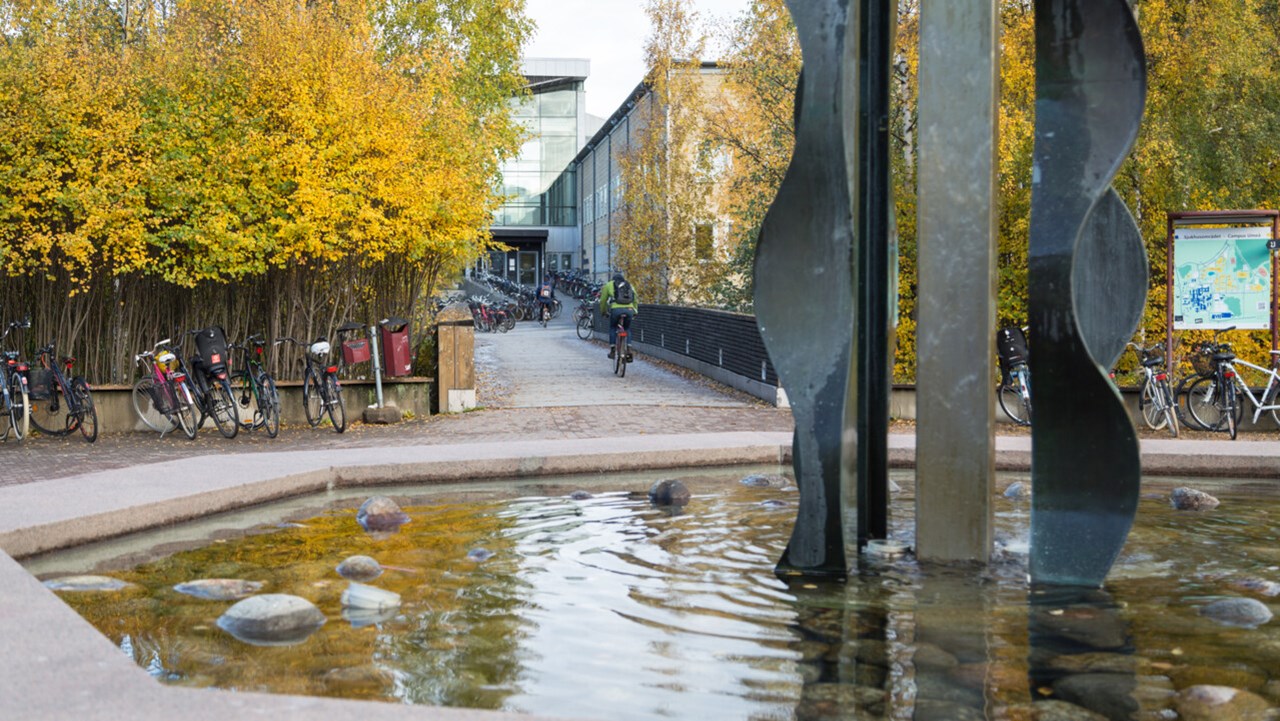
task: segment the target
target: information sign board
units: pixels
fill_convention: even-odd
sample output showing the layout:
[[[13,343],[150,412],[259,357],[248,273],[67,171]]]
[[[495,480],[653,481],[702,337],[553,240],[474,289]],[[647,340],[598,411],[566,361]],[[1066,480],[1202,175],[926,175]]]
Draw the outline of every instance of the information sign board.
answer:
[[[1229,228],[1178,228],[1174,229],[1172,294],[1174,330],[1220,329],[1234,326],[1240,329],[1269,329],[1272,286],[1272,253],[1269,246],[1272,236],[1271,226],[1248,226]]]

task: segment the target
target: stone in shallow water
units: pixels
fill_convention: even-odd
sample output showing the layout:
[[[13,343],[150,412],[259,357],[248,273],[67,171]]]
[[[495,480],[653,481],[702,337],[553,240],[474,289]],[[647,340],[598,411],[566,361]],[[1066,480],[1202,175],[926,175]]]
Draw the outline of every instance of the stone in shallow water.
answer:
[[[357,521],[365,531],[394,531],[410,519],[400,508],[396,502],[386,496],[375,496],[368,499],[362,504],[357,513]]]
[[[1022,500],[1030,498],[1031,494],[1031,489],[1029,485],[1020,481],[1010,483],[1002,495],[1006,498],[1014,500]]]
[[[684,506],[689,502],[691,495],[687,487],[678,480],[660,480],[653,485],[648,494],[650,501],[654,504],[660,506]]]
[[[261,582],[236,579],[200,579],[175,585],[173,589],[178,592],[187,595],[208,600],[223,601],[243,599],[259,591],[265,585]]]
[[[1242,590],[1253,592],[1263,596],[1272,597],[1280,595],[1280,584],[1267,580],[1255,578],[1232,579],[1231,585]]]
[[[478,547],[473,549],[468,552],[467,557],[470,560],[476,562],[484,562],[490,558],[495,554],[487,549]]]
[[[772,510],[789,508],[791,506],[787,501],[778,499],[768,499],[759,503],[761,507]]]
[[[1199,611],[1201,615],[1226,625],[1246,627],[1254,627],[1269,622],[1273,616],[1269,607],[1259,601],[1249,598],[1228,598],[1213,602],[1203,607]]]
[[[1066,676],[1053,683],[1054,693],[1065,701],[1081,706],[1111,719],[1130,719],[1140,708],[1134,693],[1137,688],[1137,680],[1134,676],[1126,674],[1096,673],[1087,673]]]
[[[368,556],[356,555],[343,560],[336,568],[338,574],[348,580],[361,582],[373,580],[383,574],[383,568],[376,560]]]
[[[1264,699],[1246,691],[1222,686],[1201,685],[1191,687],[1179,693],[1176,700],[1176,709],[1182,721],[1262,721],[1269,718],[1269,705]]]
[[[265,594],[240,601],[225,612],[217,621],[218,627],[245,643],[263,646],[275,646],[292,645],[302,642],[326,622],[326,617],[315,605],[303,598],[284,594]]]
[[[740,480],[740,484],[751,487],[765,488],[769,487],[780,488],[787,486],[787,478],[776,474],[752,474]]]
[[[395,678],[394,674],[387,670],[371,665],[333,669],[324,674],[324,682],[332,688],[338,688],[349,691],[374,691],[388,687],[394,682]]]
[[[1028,704],[1024,704],[1008,707],[1008,718],[1015,719],[1026,719],[1026,721],[1110,721],[1106,717],[1084,708],[1064,701],[1056,700],[1046,700]]]
[[[349,608],[379,611],[399,608],[401,601],[400,595],[393,592],[360,583],[352,582],[341,596],[341,602],[344,608]]]
[[[587,500],[592,498],[593,496],[590,492],[583,490],[575,490],[569,494],[569,498],[573,500]]]
[[[1223,665],[1187,665],[1172,668],[1166,673],[1176,687],[1184,689],[1196,686],[1225,686],[1253,691],[1263,690],[1267,682],[1266,673],[1260,669],[1252,669]]]
[[[1175,509],[1197,511],[1214,509],[1220,504],[1219,500],[1207,493],[1186,487],[1178,487],[1171,492],[1170,499],[1171,504]]]
[[[51,590],[69,592],[88,592],[117,591],[132,587],[135,585],[112,577],[91,575],[65,577],[47,581],[43,584]]]

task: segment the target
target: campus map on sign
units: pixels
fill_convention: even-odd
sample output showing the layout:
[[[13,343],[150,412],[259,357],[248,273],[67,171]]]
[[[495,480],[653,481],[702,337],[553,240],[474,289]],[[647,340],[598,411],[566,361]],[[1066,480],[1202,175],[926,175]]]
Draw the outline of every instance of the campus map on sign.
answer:
[[[1271,252],[1268,248],[1271,227],[1237,227],[1212,229],[1194,228],[1175,229],[1174,236],[1173,310],[1175,330],[1218,329],[1234,326],[1241,329],[1266,329],[1270,327],[1270,311],[1272,280]]]

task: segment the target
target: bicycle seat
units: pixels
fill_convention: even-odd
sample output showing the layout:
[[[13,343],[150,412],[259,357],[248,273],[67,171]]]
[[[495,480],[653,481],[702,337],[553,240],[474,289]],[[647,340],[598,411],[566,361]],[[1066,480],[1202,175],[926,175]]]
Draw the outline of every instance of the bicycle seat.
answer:
[[[1152,367],[1164,364],[1163,363],[1163,357],[1148,357],[1150,358],[1145,358],[1141,361],[1141,365],[1145,367]]]
[[[1230,351],[1222,351],[1220,352],[1216,352],[1212,355],[1212,359],[1216,362],[1230,361],[1235,359],[1236,355]]]

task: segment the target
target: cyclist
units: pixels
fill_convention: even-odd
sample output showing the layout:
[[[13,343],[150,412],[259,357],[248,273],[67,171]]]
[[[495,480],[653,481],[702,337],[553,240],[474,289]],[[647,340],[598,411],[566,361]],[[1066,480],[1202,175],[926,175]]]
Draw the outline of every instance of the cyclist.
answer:
[[[552,305],[555,300],[555,289],[553,279],[551,275],[547,275],[537,291],[537,298],[539,305],[539,319],[542,319],[544,312],[548,318],[551,316],[552,309]]]
[[[624,328],[629,330],[632,319],[638,311],[638,299],[632,285],[626,280],[621,272],[615,272],[611,281],[605,284],[601,290],[600,295],[599,307],[602,314],[608,314],[610,318],[610,337],[608,358],[614,359],[617,338],[617,327],[621,321]]]

